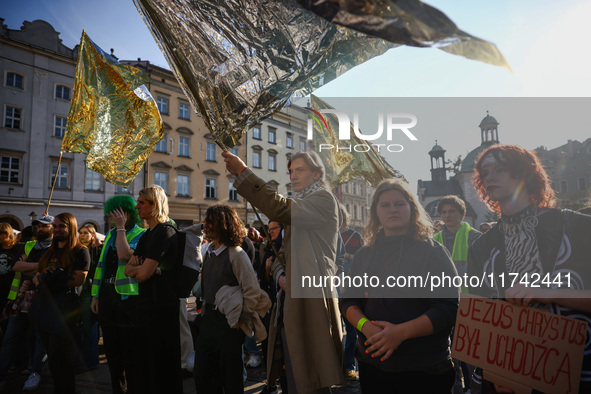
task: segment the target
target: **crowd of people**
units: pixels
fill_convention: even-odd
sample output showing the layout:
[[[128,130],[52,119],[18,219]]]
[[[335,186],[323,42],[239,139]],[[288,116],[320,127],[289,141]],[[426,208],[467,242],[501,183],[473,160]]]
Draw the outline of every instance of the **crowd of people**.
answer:
[[[548,177],[535,154],[516,146],[494,145],[483,152],[475,164],[473,184],[482,200],[498,217],[498,221],[481,223],[478,230],[465,221],[466,205],[459,196],[444,196],[436,206],[441,222],[432,221],[404,180],[385,179],[374,192],[363,234],[349,227],[349,215],[331,191],[320,158],[312,152],[298,152],[290,158],[288,166],[294,197],[286,198],[250,170],[240,158],[226,151],[222,155],[238,193],[270,219],[264,230],[245,225],[231,206],[220,204],[209,207],[202,224],[196,227],[200,277],[193,289],[202,311],[188,329],[185,296],[179,294],[179,279],[187,238],[169,217],[167,194],[157,185],[140,190],[137,200],[127,195],[112,196],[103,206],[110,228],[101,242],[93,225],[79,226],[75,217],[66,212],[32,221],[34,238],[18,241],[9,224],[0,223],[0,293],[2,341],[0,349],[0,389],[4,389],[11,367],[29,374],[22,390],[37,389],[45,362],[49,366],[56,393],[75,393],[75,372],[99,366],[98,340],[101,333],[114,393],[183,393],[182,379],[192,373],[197,393],[242,393],[246,366],[265,365],[267,381],[262,393],[325,393],[349,380],[359,380],[362,393],[494,393],[511,391],[482,379],[483,371],[452,357],[451,344],[460,294],[466,292],[591,321],[590,260],[591,208],[578,212],[559,209]],[[303,286],[303,276],[408,276],[433,272],[458,275],[554,273],[558,265],[581,278],[576,288],[531,288],[523,285],[505,286],[493,280],[478,288],[452,288],[436,295],[406,288]],[[587,338],[579,392],[591,391],[591,343]]]

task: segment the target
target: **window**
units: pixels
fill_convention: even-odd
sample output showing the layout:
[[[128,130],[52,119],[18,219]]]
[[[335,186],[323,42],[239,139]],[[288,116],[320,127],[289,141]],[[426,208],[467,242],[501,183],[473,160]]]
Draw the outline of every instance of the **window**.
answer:
[[[210,178],[206,178],[205,183],[205,198],[208,199],[217,199],[216,179]]]
[[[56,99],[70,100],[70,88],[66,86],[62,85],[57,85],[56,88],[56,96],[55,94]]]
[[[270,127],[269,126],[268,131],[269,143],[271,143],[275,144],[276,142],[276,128]]]
[[[189,191],[190,187],[190,180],[189,176],[185,175],[177,175],[177,196],[184,197],[190,197]]]
[[[158,185],[158,186],[162,187],[165,192],[167,191],[167,173],[163,172],[156,172],[158,171],[154,172],[154,185]]]
[[[354,220],[357,220],[358,219],[357,210],[357,205],[354,205],[353,208],[353,214],[354,212],[353,216]]]
[[[306,142],[305,138],[301,137],[300,138],[300,149],[301,151],[305,151],[306,149]]]
[[[85,181],[85,190],[90,191],[101,191],[102,181],[102,176],[98,173],[88,168],[86,168]]]
[[[234,154],[234,155],[238,156],[238,148],[232,148],[231,150],[230,148],[230,153]]]
[[[586,179],[584,178],[579,178],[578,182],[579,184],[579,191],[585,191],[587,190]]]
[[[7,156],[2,155],[0,163],[0,182],[3,182],[19,184],[20,182],[20,166],[21,160],[19,157]]]
[[[561,189],[560,191],[563,193],[567,192],[568,190],[567,185],[567,181],[560,181]]]
[[[256,139],[260,140],[262,139],[261,134],[261,130],[260,126],[254,126],[253,129],[253,138]]]
[[[116,186],[116,190],[115,191],[116,193],[125,194],[132,194],[131,188],[131,184],[129,187]]]
[[[347,193],[348,195],[349,191],[349,183],[345,183],[344,186],[344,193]],[[350,212],[348,208],[347,210],[349,212]]]
[[[229,182],[229,194],[228,199],[231,201],[239,201],[238,192],[237,194],[237,189],[234,187],[233,182]]]
[[[189,152],[189,138],[185,137],[180,137],[179,140],[179,156],[186,157],[190,157]]]
[[[360,195],[363,196],[365,195],[364,184],[362,183],[358,186],[360,186]]]
[[[157,107],[160,114],[163,114],[168,115],[168,99],[160,97],[157,97],[156,104],[157,102]]]
[[[179,103],[179,118],[182,119],[188,120],[190,119],[189,114],[189,105],[184,103]]]
[[[253,154],[253,167],[256,168],[261,168],[261,152],[259,151],[254,151]]]
[[[21,124],[22,110],[19,108],[7,105],[6,104],[5,111],[5,116],[4,127],[7,128],[19,130],[21,129]]]
[[[167,134],[165,133],[163,137],[158,143],[156,146],[155,151],[158,152],[163,153],[167,153]]]
[[[206,149],[206,161],[210,161],[215,162],[216,160],[216,145],[213,143],[207,142]]]
[[[276,156],[271,154],[269,156],[269,170],[272,171],[276,171]]]
[[[16,74],[17,73],[8,72],[6,75],[6,85],[7,87],[11,87],[19,89],[24,89],[23,79],[22,75]]]
[[[68,164],[61,163],[59,169],[57,172],[57,178],[55,181],[55,188],[67,189],[69,186],[69,168]],[[57,166],[57,162],[52,164],[51,169],[51,184],[53,184],[56,174]]]
[[[62,116],[55,116],[54,132],[53,135],[62,139],[65,133],[67,118]]]
[[[352,183],[352,194],[355,194],[353,195],[357,194],[357,185],[356,183]]]
[[[290,133],[286,133],[286,147],[289,148],[293,148],[293,135]]]

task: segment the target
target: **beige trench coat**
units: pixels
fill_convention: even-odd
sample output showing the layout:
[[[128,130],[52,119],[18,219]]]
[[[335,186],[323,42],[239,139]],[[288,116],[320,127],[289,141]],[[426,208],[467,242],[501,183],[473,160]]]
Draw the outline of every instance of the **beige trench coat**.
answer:
[[[260,178],[247,169],[233,182],[238,192],[273,221],[285,224],[285,234],[281,253],[286,255],[286,295],[284,309],[284,321],[285,333],[298,393],[306,393],[321,388],[344,383],[342,368],[342,327],[336,292],[325,291],[325,296],[317,298],[292,298],[292,279],[303,273],[336,274],[335,264],[339,223],[337,202],[331,192],[324,190],[318,191],[302,199],[288,199],[278,194],[273,187],[268,185]],[[274,307],[271,327],[269,331],[269,340],[267,364],[267,375],[270,381],[274,381],[281,366],[273,357],[275,339],[279,333],[277,327],[273,324],[277,311]],[[280,268],[277,262],[271,272],[276,274]]]

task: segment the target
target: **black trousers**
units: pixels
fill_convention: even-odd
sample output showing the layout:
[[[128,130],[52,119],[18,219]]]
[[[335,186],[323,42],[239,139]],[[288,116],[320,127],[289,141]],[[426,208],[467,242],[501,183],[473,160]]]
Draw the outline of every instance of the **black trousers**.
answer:
[[[78,350],[73,334],[73,330],[69,330],[64,324],[63,330],[55,331],[51,332],[40,328],[38,330],[41,341],[47,352],[49,368],[54,382],[54,393],[65,394],[70,394],[75,393],[75,369],[74,356]]]
[[[127,394],[140,393],[138,376],[133,367],[134,360],[132,355],[137,345],[137,320],[136,315],[137,303],[136,296],[131,296],[124,300],[115,292],[113,285],[107,284],[103,287],[110,286],[101,292],[99,300],[99,320],[102,328],[104,348],[108,363],[111,379],[113,394],[122,394],[127,387]]]
[[[183,386],[181,373],[180,346],[179,302],[175,304],[154,306],[148,309],[138,307],[138,339],[137,346],[134,352],[134,367],[138,368],[136,373],[140,380],[140,394],[182,394]]]
[[[437,394],[451,394],[455,378],[455,372],[451,363],[449,368],[435,373],[419,370],[409,370],[398,372],[388,372],[379,370],[377,367],[363,362],[359,362],[360,385],[362,393],[367,394],[399,394],[414,393]]]
[[[225,315],[216,310],[206,309],[202,317],[200,333],[197,340],[194,376],[197,394],[232,394],[244,392],[243,377],[242,346],[245,336],[241,330],[231,328],[228,324]]]

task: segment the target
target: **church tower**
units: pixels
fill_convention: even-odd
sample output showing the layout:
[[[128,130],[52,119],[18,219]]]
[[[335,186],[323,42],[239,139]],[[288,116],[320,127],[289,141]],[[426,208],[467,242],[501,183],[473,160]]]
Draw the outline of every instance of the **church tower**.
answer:
[[[435,144],[429,153],[431,160],[431,177],[432,181],[445,181],[447,180],[445,164],[445,151],[442,147],[438,145],[436,139]]]
[[[499,143],[498,132],[498,124],[499,124],[495,118],[489,115],[488,110],[486,116],[482,120],[479,126],[481,130],[481,145],[490,145],[494,143]]]

